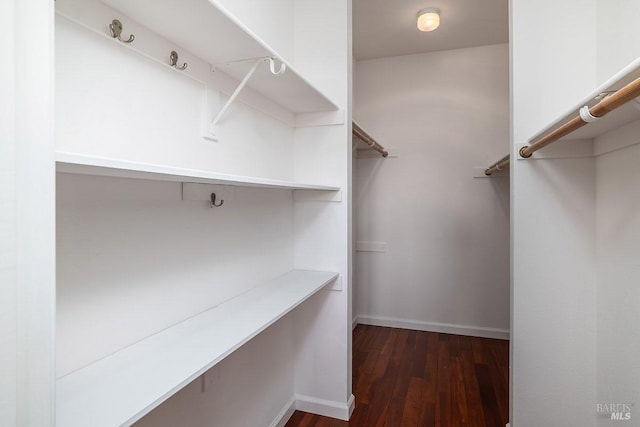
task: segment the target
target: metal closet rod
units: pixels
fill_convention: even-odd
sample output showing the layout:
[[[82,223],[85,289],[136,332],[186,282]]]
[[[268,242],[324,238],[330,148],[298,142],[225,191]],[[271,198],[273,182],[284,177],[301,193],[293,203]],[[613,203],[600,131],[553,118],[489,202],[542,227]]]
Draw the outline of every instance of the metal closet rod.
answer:
[[[389,155],[385,148],[376,141],[371,137],[361,128],[354,122],[352,122],[352,133],[366,144],[370,146],[374,150],[380,153],[385,158]]]
[[[530,145],[523,146],[519,151],[519,155],[524,158],[529,158],[534,153],[539,150],[571,133],[585,125],[600,118],[636,98],[640,96],[640,77],[615,92],[609,95],[590,108],[584,106],[580,113],[569,121],[532,142]],[[485,170],[485,175],[490,175],[499,170],[503,169],[509,165],[509,157],[508,155]]]

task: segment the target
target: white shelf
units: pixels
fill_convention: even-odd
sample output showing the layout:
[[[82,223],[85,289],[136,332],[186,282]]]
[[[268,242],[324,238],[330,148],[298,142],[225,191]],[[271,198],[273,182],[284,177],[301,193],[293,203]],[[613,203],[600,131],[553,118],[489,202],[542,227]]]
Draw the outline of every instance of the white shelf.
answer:
[[[79,370],[58,379],[56,383],[56,426],[61,427],[109,427],[132,424],[203,373],[335,279],[339,274],[330,272],[293,270],[252,290],[141,341]]]
[[[532,137],[529,141],[533,141],[539,137],[545,134],[579,114],[579,109],[586,105],[590,107],[596,104],[598,101],[594,99],[600,93],[619,89],[627,84],[640,77],[640,58],[638,58],[593,91],[565,114],[561,116]],[[566,136],[560,140],[592,139],[633,121],[640,120],[640,104],[637,99],[622,106],[596,121],[588,124]]]
[[[151,164],[64,152],[56,152],[56,158],[57,172],[76,174],[140,179],[181,182],[228,185],[249,187],[283,189],[306,190],[338,191],[340,187],[315,185],[293,182],[269,179],[234,175]]]
[[[117,10],[179,46],[195,54],[237,80],[241,80],[252,65],[253,61],[231,62],[268,56],[277,58],[287,65],[287,71],[281,76],[273,76],[266,65],[259,68],[247,85],[293,113],[303,113],[338,110],[337,106],[300,74],[285,60],[256,35],[233,16],[213,1],[203,0],[101,0],[106,4]]]

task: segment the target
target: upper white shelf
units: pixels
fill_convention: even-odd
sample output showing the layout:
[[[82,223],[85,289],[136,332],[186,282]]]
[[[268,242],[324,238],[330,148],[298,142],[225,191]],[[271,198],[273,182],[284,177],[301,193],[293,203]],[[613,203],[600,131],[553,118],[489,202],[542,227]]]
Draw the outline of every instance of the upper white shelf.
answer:
[[[306,79],[289,63],[237,19],[213,1],[205,0],[101,0],[106,4],[119,11],[179,46],[192,52],[237,80],[241,80],[253,64],[253,61],[232,62],[268,56],[277,58],[287,65],[287,71],[281,76],[274,76],[268,71],[268,67],[259,67],[247,85],[293,113],[302,113],[338,110],[337,106]]]
[[[293,270],[252,290],[117,352],[90,365],[58,379],[56,383],[56,426],[61,427],[110,427],[132,424],[290,311],[338,277],[338,273],[329,272]]]
[[[613,76],[593,91],[565,114],[561,116],[532,137],[528,141],[532,141],[563,124],[579,114],[579,109],[585,105],[590,107],[594,105],[599,101],[594,98],[603,92],[614,91],[628,84],[634,80],[640,77],[640,57]],[[595,138],[621,126],[636,120],[640,120],[640,104],[637,99],[620,107],[594,122],[588,124],[561,139],[561,140],[591,139]]]
[[[56,172],[79,174],[153,180],[177,182],[181,182],[228,185],[261,188],[304,190],[338,191],[340,187],[315,185],[278,180],[234,175],[182,168],[129,161],[65,152],[56,152]]]

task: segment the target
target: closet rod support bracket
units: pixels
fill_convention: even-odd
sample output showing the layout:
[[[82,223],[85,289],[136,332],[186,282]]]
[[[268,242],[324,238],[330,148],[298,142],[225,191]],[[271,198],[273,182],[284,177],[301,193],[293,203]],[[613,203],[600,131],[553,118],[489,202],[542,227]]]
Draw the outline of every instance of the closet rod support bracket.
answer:
[[[254,64],[236,88],[232,94],[214,118],[210,121],[209,127],[210,139],[218,141],[217,133],[218,135],[217,128],[219,122],[230,106],[236,99],[249,81],[261,63],[269,62],[270,66],[270,72],[276,76],[282,75],[286,70],[286,64],[281,62],[280,67],[277,71],[275,65],[275,58],[271,57],[263,57],[256,60]]]
[[[527,153],[527,151],[526,150],[530,147],[527,145],[523,145],[519,150],[519,154],[523,159],[527,159],[531,157],[533,153]]]

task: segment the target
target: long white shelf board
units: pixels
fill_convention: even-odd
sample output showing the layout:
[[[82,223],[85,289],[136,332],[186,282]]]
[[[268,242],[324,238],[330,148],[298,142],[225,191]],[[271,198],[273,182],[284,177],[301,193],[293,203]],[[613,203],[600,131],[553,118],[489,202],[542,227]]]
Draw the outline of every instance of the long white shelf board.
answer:
[[[111,427],[132,424],[290,311],[338,277],[338,273],[318,271],[293,270],[252,290],[117,352],[90,365],[58,379],[56,383],[56,426],[61,427]]]
[[[213,0],[100,0],[103,2],[183,48],[188,50],[240,81],[251,67],[254,62],[244,60],[263,57],[275,57],[286,64],[287,71],[281,76],[272,75],[267,64],[260,66],[247,85],[292,112],[302,113],[338,110],[337,106],[283,58],[234,16]]]
[[[219,173],[137,162],[58,151],[56,157],[57,172],[76,174],[166,181],[229,185],[249,187],[281,189],[306,190],[339,191],[339,187],[318,185],[263,178],[242,176]]]
[[[529,141],[533,141],[543,135],[563,124],[567,122],[579,114],[579,109],[586,105],[590,107],[594,105],[599,101],[594,98],[600,93],[617,90],[640,77],[640,58],[638,58],[617,73],[590,93],[565,114],[555,120],[532,137]],[[640,102],[638,98],[630,102],[609,113],[603,117],[596,121],[588,124],[561,139],[562,140],[592,139],[633,121],[640,120]]]

